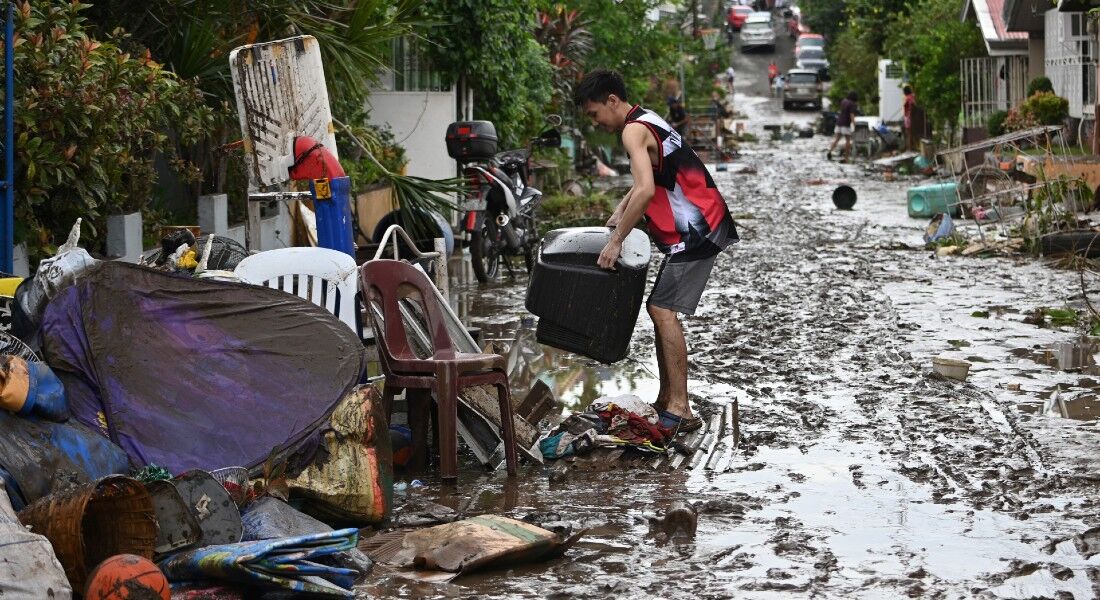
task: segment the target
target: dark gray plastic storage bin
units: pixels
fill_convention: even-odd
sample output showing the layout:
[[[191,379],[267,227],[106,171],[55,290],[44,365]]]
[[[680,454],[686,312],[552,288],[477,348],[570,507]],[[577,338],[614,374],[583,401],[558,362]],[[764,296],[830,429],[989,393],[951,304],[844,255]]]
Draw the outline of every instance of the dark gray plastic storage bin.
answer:
[[[604,363],[612,363],[626,358],[643,297],[650,258],[650,241],[642,231],[634,230],[627,236],[615,271],[601,269],[595,262],[610,236],[610,229],[603,227],[558,229],[548,233],[542,243],[537,262],[532,273],[526,298],[526,308],[539,317],[536,335],[540,343],[590,357]]]

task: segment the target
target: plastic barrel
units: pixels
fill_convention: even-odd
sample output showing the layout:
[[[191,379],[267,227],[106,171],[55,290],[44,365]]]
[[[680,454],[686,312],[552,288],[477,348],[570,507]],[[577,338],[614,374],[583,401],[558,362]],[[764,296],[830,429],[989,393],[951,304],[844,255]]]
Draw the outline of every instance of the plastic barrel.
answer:
[[[956,183],[948,181],[948,183],[918,186],[909,189],[907,193],[908,200],[907,205],[909,216],[913,218],[930,218],[936,214],[947,213],[953,216],[958,216],[959,208],[956,202]]]
[[[318,246],[335,250],[355,256],[350,199],[350,178],[345,176],[328,180],[330,194],[322,194],[329,197],[318,198],[317,181],[310,181],[310,191],[314,198]]]

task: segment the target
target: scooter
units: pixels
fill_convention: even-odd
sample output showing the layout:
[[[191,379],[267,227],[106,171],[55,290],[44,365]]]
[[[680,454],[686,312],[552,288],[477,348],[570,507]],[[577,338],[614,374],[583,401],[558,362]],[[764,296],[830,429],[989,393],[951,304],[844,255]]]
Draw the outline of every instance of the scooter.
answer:
[[[530,158],[534,149],[561,147],[561,135],[557,129],[549,128],[530,140],[528,147],[496,153],[489,161],[467,164],[462,171],[467,183],[467,192],[464,203],[467,210],[464,219],[464,230],[469,234],[469,246],[474,274],[481,284],[498,277],[502,263],[514,275],[509,257],[522,256],[526,270],[531,271],[540,239],[536,224],[536,212],[542,198],[542,192],[529,185]],[[551,122],[555,126],[560,125],[561,119],[555,115]]]

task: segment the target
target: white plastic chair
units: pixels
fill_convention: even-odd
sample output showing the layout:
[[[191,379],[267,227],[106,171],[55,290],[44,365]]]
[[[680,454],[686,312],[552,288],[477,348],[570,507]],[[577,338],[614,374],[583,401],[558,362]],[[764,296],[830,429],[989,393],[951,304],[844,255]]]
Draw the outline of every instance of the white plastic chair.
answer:
[[[298,296],[328,310],[359,334],[356,296],[358,289],[357,265],[354,258],[345,253],[325,248],[292,247],[266,251],[248,256],[239,263],[234,271],[243,282],[278,289]]]

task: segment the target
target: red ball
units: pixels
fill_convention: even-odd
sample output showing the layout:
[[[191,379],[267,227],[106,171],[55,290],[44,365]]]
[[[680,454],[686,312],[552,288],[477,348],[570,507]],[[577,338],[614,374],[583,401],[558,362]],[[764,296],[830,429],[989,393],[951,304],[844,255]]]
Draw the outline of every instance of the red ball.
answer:
[[[152,561],[140,556],[129,554],[121,554],[106,559],[95,568],[90,575],[84,596],[86,600],[170,600],[171,594],[169,584],[165,576]]]

